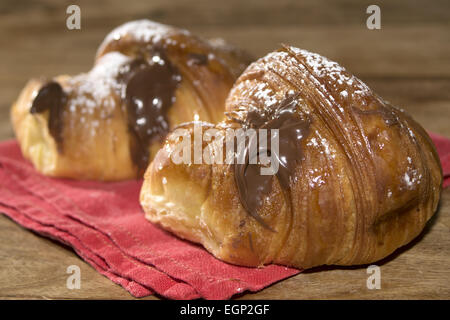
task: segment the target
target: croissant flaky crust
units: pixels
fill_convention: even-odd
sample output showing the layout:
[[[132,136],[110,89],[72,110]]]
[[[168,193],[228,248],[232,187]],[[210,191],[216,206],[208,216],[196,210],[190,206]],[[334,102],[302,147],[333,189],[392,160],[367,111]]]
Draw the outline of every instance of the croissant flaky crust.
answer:
[[[214,128],[222,133],[229,128],[279,128],[280,141],[280,171],[274,176],[259,176],[250,163],[177,164],[172,160],[180,140],[179,136],[170,135],[146,172],[140,199],[147,218],[183,238],[200,243],[218,258],[231,263],[248,266],[259,266],[270,263],[306,268],[322,265],[350,265],[371,263],[385,257],[418,235],[437,208],[442,184],[442,170],[434,147],[425,130],[403,111],[390,105],[379,97],[362,82],[336,63],[316,54],[287,46],[251,64],[236,82],[228,97],[226,107],[229,117],[217,125],[197,122],[183,125],[192,141],[195,128]],[[220,149],[225,140],[217,139],[215,143]]]
[[[24,156],[30,160],[38,170],[47,175],[80,179],[119,180],[141,176],[169,131],[179,123],[198,119],[216,123],[223,119],[225,99],[235,80],[251,60],[245,53],[217,39],[210,41],[201,39],[184,30],[144,20],[128,22],[115,29],[108,35],[98,49],[94,66],[89,72],[75,76],[61,76],[50,79],[34,79],[28,83],[13,106],[11,112],[13,126]]]

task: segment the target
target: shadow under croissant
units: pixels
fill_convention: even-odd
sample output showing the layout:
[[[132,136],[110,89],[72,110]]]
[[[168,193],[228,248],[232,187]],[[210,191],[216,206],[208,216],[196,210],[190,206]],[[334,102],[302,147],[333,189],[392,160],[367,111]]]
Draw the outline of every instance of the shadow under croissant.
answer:
[[[371,265],[383,266],[385,264],[390,262],[395,259],[399,256],[413,247],[425,237],[425,235],[429,233],[436,222],[437,218],[440,213],[441,201],[440,201],[436,210],[434,214],[427,223],[421,233],[417,236],[409,243],[397,249],[392,253],[386,257],[382,259],[368,264],[347,266],[327,265],[320,266],[305,270],[301,273],[313,273],[325,271],[338,270],[350,270],[361,269],[366,268]]]

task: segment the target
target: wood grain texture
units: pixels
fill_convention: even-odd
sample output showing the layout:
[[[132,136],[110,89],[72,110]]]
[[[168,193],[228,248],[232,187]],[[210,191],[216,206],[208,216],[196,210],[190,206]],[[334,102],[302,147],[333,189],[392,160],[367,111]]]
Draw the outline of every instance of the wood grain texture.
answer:
[[[366,7],[374,1],[341,0],[331,3],[324,0],[295,1],[283,0],[220,1],[154,0],[150,2],[134,0],[120,1],[59,1],[55,0],[29,1],[3,0],[0,4],[0,140],[14,137],[9,121],[9,107],[27,80],[40,75],[74,74],[86,71],[91,67],[96,49],[103,37],[114,27],[129,20],[146,18],[190,29],[194,33],[208,37],[222,37],[259,57],[285,43],[317,52],[337,61],[363,80],[381,96],[406,110],[428,130],[450,137],[450,4],[449,0],[423,1],[375,1],[381,7],[382,30],[370,31],[365,27]],[[366,266],[346,268],[327,267],[317,268],[280,282],[257,293],[241,294],[240,299],[394,299],[450,299],[450,188],[443,192],[440,208],[421,235],[413,242],[377,264],[381,267],[382,290],[368,290],[366,286]],[[71,299],[127,299],[132,298],[126,291],[101,275],[83,261],[69,248],[25,230],[4,216],[0,216],[0,298],[7,299],[25,298],[38,299],[66,298]],[[69,4],[80,4],[82,16],[82,30],[70,31],[65,28],[66,8]],[[66,289],[66,267],[75,264],[81,267],[82,286],[80,290]]]

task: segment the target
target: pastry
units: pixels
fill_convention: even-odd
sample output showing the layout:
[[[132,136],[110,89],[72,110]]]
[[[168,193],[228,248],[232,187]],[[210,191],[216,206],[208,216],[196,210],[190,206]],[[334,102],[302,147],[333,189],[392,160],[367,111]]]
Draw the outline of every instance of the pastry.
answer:
[[[29,159],[39,171],[49,176],[99,180],[117,180],[140,177],[171,128],[182,122],[198,119],[215,123],[223,119],[225,99],[233,83],[251,59],[243,52],[221,41],[209,41],[201,39],[184,30],[144,20],[127,23],[113,30],[105,39],[98,49],[94,66],[88,73],[72,76],[62,76],[46,79],[34,79],[29,81],[12,107],[11,114],[13,126],[24,156]]]
[[[181,237],[201,244],[216,257],[230,263],[246,266],[260,266],[271,263],[303,268],[325,265],[354,265],[372,263],[385,257],[417,236],[437,209],[442,183],[442,171],[437,153],[429,137],[422,127],[403,111],[383,100],[362,82],[339,65],[319,55],[293,47],[286,46],[251,64],[235,83],[226,101],[226,118],[218,124],[195,121],[181,125],[183,135],[173,131],[145,173],[140,199],[146,218]],[[227,131],[239,129],[257,129],[257,136],[268,140],[271,135],[264,138],[259,129],[278,129],[266,149],[257,147],[257,162],[253,161],[249,150],[253,138],[247,137],[242,148],[232,147],[234,161],[206,161],[206,155],[229,154],[228,142]],[[179,157],[195,152],[196,133],[205,133],[210,129],[215,129],[214,139],[200,137],[201,150],[211,150],[198,162],[176,162],[174,156],[182,150]],[[265,149],[269,163],[258,159]],[[189,140],[189,148],[180,149],[180,143]],[[262,174],[262,168],[272,168],[272,174]],[[278,170],[273,166],[278,160]]]

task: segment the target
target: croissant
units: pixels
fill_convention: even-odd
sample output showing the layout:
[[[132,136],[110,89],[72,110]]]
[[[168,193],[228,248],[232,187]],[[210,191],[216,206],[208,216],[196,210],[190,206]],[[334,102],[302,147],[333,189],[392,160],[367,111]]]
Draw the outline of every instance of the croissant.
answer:
[[[52,79],[34,79],[29,81],[12,107],[11,114],[13,126],[24,156],[29,159],[39,171],[47,175],[80,179],[109,180],[119,180],[141,176],[171,128],[182,122],[199,119],[216,123],[223,119],[225,99],[235,80],[248,64],[251,58],[245,53],[219,40],[208,41],[199,38],[184,30],[144,20],[130,22],[118,27],[108,35],[98,49],[94,66],[88,73],[72,76],[59,76]]]
[[[246,266],[260,266],[271,263],[306,269],[321,265],[353,265],[370,263],[382,259],[417,236],[437,208],[443,178],[439,158],[429,137],[422,127],[403,111],[390,105],[338,64],[316,54],[287,45],[251,64],[236,81],[226,101],[226,118],[217,125],[196,121],[178,126],[185,134],[172,132],[145,173],[140,199],[146,218],[181,237],[201,244],[216,257],[230,263]],[[227,141],[238,141],[227,138],[226,131],[240,129],[277,129],[278,151],[274,151],[271,143],[267,150],[271,161],[278,161],[278,171],[272,170],[272,174],[263,174],[261,169],[268,168],[267,162],[253,161],[249,152],[252,138],[248,138],[242,148],[235,148],[233,162],[206,161],[206,155],[225,153]],[[187,163],[174,161],[194,152],[200,146],[204,153],[200,161]],[[211,129],[216,133],[207,137],[206,132]]]

